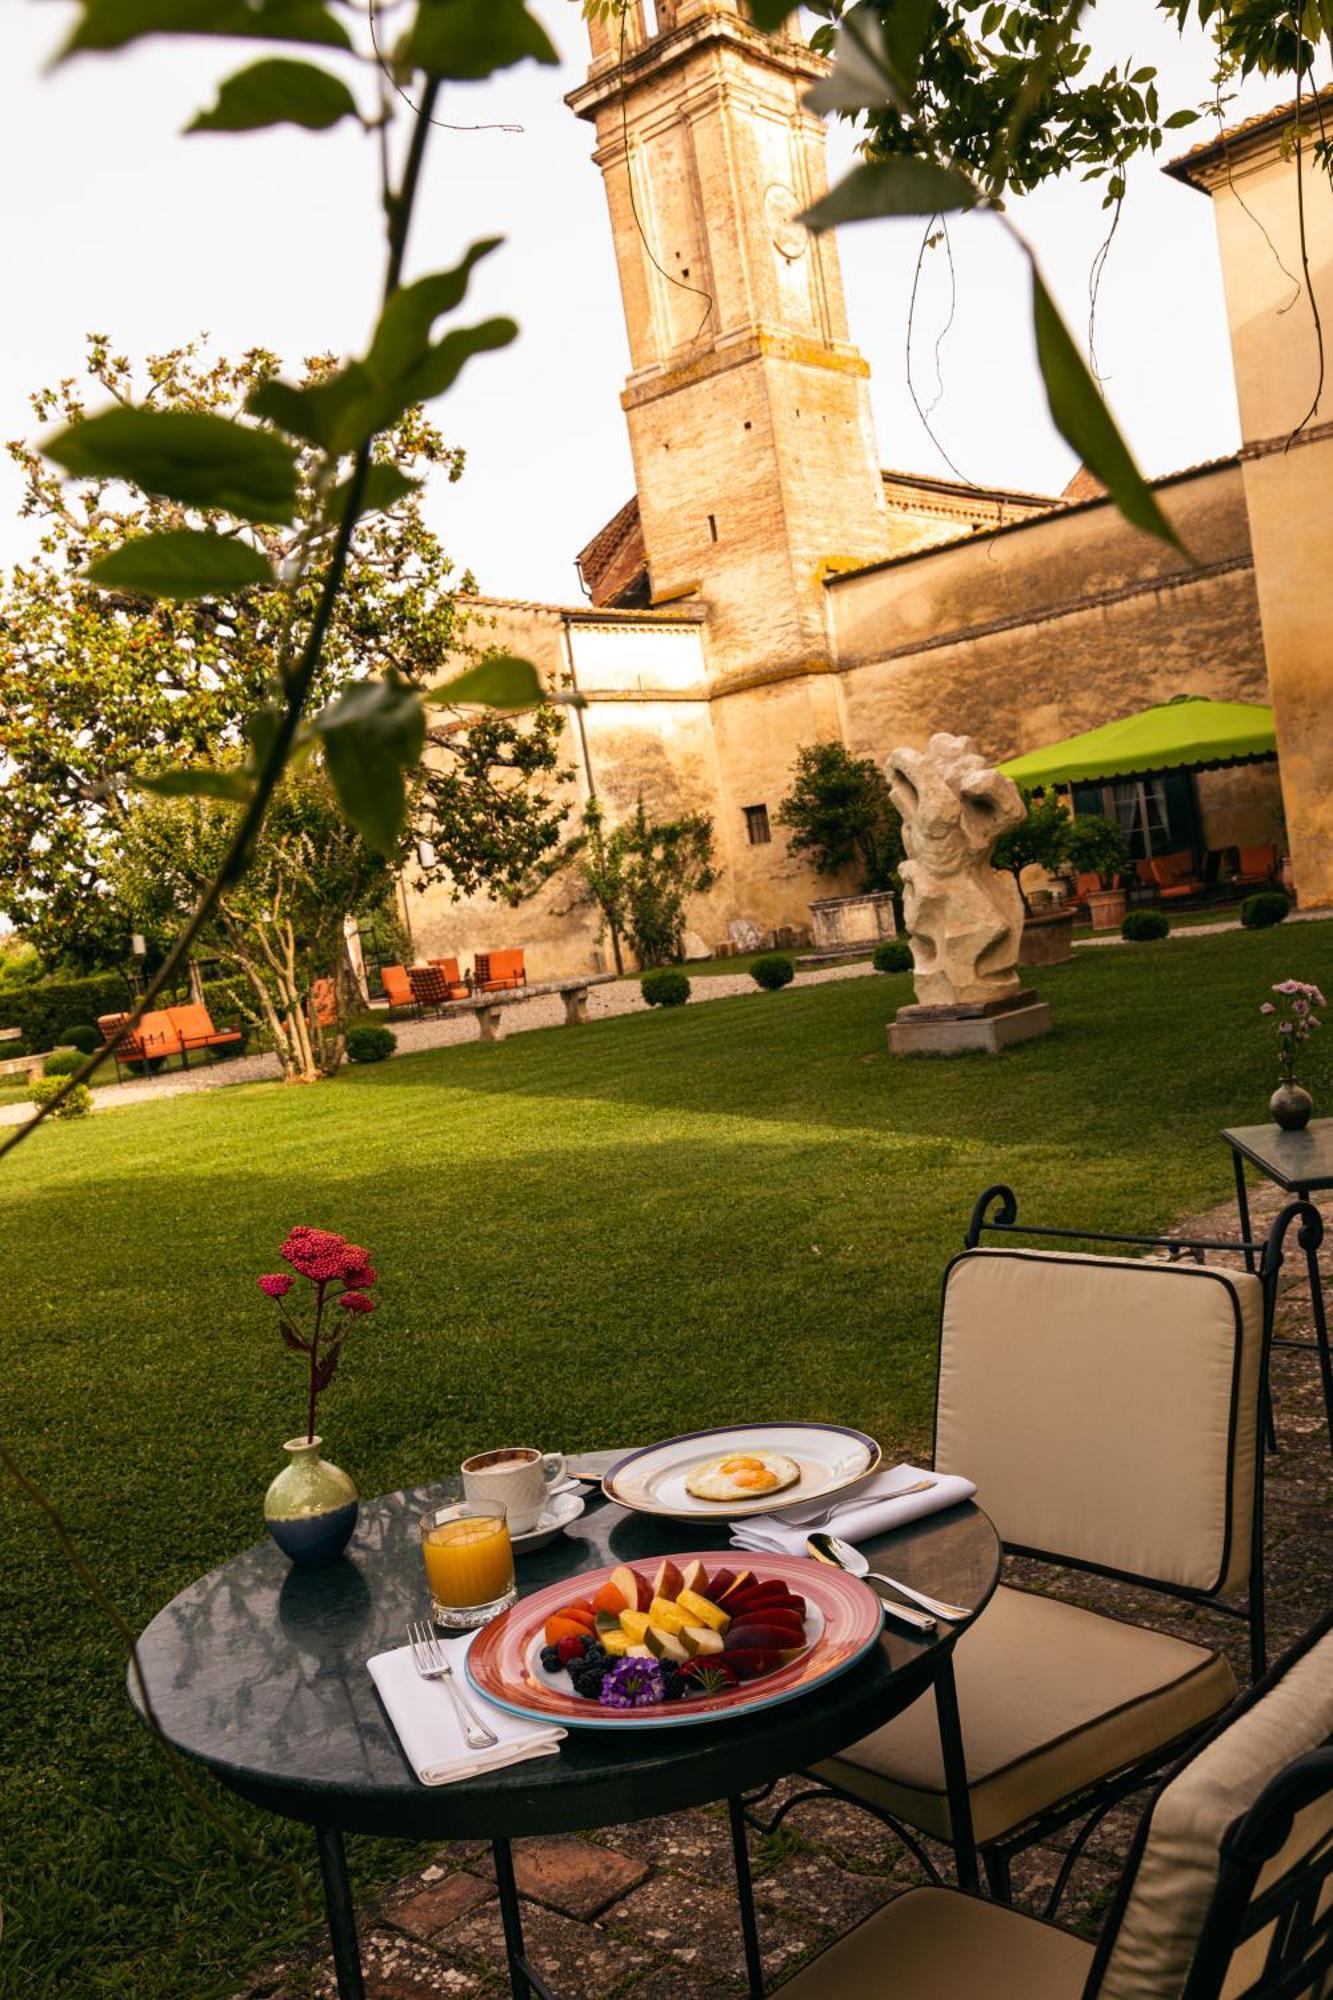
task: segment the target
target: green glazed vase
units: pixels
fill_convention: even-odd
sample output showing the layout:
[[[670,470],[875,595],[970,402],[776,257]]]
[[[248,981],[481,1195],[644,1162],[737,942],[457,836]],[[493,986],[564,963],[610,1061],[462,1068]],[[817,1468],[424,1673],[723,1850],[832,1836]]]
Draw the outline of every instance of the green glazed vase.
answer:
[[[320,1437],[290,1439],[283,1445],[291,1460],[270,1484],[264,1502],[265,1521],[271,1537],[294,1564],[316,1564],[332,1561],[342,1554],[356,1526],[359,1502],[356,1486],[345,1472],[319,1457]]]

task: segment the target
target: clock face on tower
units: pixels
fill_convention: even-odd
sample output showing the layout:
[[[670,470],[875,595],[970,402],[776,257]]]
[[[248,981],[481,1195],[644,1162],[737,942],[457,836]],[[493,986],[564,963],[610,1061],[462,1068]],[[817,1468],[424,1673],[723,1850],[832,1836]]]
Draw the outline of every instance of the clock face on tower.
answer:
[[[782,183],[773,183],[764,194],[764,210],[773,243],[782,257],[793,263],[806,253],[808,245],[808,231],[798,218],[799,205],[793,191]]]

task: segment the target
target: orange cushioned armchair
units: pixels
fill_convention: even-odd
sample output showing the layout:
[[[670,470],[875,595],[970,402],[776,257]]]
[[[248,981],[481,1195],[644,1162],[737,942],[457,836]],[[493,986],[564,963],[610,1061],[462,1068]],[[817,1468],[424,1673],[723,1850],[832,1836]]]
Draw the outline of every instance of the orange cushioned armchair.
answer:
[[[1242,847],[1239,854],[1239,867],[1233,882],[1234,887],[1258,886],[1270,883],[1276,878],[1278,871],[1278,857],[1276,847],[1272,842],[1250,847]]]
[[[1152,859],[1150,864],[1152,879],[1156,883],[1161,900],[1172,900],[1203,892],[1206,886],[1194,873],[1193,860],[1187,851]]]
[[[448,998],[455,1000],[462,1000],[470,997],[470,987],[463,977],[457,957],[437,958],[429,960],[429,965],[439,972],[449,988]]]
[[[243,1039],[241,1031],[235,1028],[222,1030],[215,1028],[207,1007],[200,1003],[168,1008],[165,1017],[174,1030],[183,1062],[188,1066],[190,1050],[200,1049],[204,1050],[206,1059],[219,1049],[236,1049]],[[153,1017],[145,1015],[145,1024]]]
[[[521,987],[527,984],[523,949],[511,949],[476,954],[473,972],[474,991],[487,992]]]
[[[417,1005],[406,969],[401,964],[387,965],[380,966],[380,976],[386,998],[392,1008],[412,1008]]]

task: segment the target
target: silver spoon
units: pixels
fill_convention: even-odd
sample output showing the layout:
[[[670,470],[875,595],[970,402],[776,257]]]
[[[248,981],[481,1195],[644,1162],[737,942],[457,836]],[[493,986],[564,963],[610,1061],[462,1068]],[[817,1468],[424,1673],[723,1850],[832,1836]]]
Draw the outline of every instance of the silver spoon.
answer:
[[[872,1570],[867,1557],[853,1545],[834,1535],[820,1531],[808,1535],[806,1546],[813,1557],[863,1579],[881,1583],[900,1593],[935,1617],[958,1623],[971,1617],[970,1608],[940,1600],[918,1591],[886,1575]]]

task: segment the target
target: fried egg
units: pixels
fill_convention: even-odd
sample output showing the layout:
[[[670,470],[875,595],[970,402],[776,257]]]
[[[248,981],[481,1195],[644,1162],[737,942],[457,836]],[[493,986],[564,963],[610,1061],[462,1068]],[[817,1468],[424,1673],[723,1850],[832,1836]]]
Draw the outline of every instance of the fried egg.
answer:
[[[686,1490],[693,1496],[710,1501],[729,1502],[754,1499],[788,1488],[800,1479],[798,1463],[783,1455],[768,1450],[749,1453],[734,1453],[705,1463],[691,1470],[685,1481]]]

